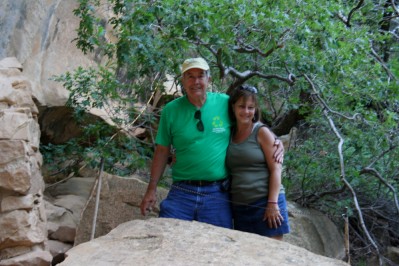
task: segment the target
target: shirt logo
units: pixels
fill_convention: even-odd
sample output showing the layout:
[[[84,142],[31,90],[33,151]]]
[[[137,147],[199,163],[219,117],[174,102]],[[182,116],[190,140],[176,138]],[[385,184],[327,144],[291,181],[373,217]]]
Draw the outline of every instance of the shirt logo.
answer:
[[[223,126],[224,124],[220,117],[221,116],[215,116],[212,121],[212,132],[217,133],[222,133],[226,131],[226,130]]]

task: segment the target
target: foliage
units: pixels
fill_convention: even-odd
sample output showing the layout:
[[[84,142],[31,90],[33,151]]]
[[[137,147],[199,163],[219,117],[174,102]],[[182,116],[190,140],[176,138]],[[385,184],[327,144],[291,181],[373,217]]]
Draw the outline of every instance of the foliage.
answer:
[[[80,67],[73,73],[68,72],[53,79],[61,83],[71,92],[66,105],[75,109],[75,121],[83,128],[81,136],[71,139],[62,145],[42,145],[41,150],[44,155],[44,159],[53,166],[64,167],[66,157],[72,162],[64,171],[76,171],[76,165],[84,163],[93,168],[99,167],[100,159],[104,158],[104,169],[110,173],[122,175],[129,175],[146,166],[146,162],[151,154],[152,145],[135,138],[129,136],[135,128],[130,125],[137,117],[139,111],[128,103],[136,97],[130,85],[121,83],[110,68],[100,67],[97,70],[93,68],[84,69]],[[102,116],[103,120],[92,120],[88,114],[96,108],[105,111]],[[146,115],[145,121],[151,121],[154,114]]]
[[[259,88],[267,109],[264,113],[264,118],[278,135],[288,134],[293,127],[297,128],[297,138],[291,145],[285,160],[285,182],[289,198],[307,206],[316,208],[334,217],[340,217],[347,206],[352,231],[351,242],[356,245],[355,258],[365,254],[376,254],[382,264],[385,245],[375,236],[382,227],[393,235],[388,241],[390,245],[398,245],[399,210],[397,201],[398,181],[399,138],[398,134],[399,110],[398,1],[315,1],[236,0],[224,1],[164,0],[160,1],[110,0],[101,6],[99,1],[80,0],[80,6],[74,12],[81,20],[76,45],[84,52],[98,52],[105,56],[111,65],[88,70],[78,69],[74,74],[68,73],[60,79],[71,92],[70,103],[77,108],[108,107],[114,112],[114,123],[120,128],[134,124],[153,130],[154,116],[144,116],[138,121],[128,111],[138,102],[148,102],[157,91],[163,92],[163,84],[168,76],[179,78],[179,65],[186,57],[201,56],[210,62],[213,79],[212,90],[228,92],[244,82],[252,83]],[[92,152],[99,155],[107,153],[109,139],[98,143],[105,148]],[[100,18],[100,8],[112,10],[113,14],[110,18]]]

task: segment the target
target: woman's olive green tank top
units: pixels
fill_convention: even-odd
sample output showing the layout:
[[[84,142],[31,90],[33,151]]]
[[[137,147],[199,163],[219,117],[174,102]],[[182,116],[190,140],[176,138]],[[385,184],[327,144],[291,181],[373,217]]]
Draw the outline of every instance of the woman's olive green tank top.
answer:
[[[226,163],[232,179],[231,188],[231,192],[233,204],[248,204],[257,201],[263,197],[268,198],[268,191],[269,171],[266,160],[261,147],[257,140],[258,131],[264,125],[261,123],[256,123],[253,128],[252,132],[246,140],[240,143],[233,143],[231,140],[228,148],[226,158]],[[284,193],[283,184],[280,188],[280,193]]]

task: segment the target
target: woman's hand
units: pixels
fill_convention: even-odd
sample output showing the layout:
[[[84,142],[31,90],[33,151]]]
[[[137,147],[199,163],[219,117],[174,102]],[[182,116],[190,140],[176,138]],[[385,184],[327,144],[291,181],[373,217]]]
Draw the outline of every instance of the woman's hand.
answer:
[[[279,209],[278,204],[274,203],[268,203],[266,207],[266,208],[263,221],[267,221],[269,227],[272,228],[277,228],[280,226],[281,226],[283,220],[284,220],[281,214]]]
[[[284,155],[284,147],[283,143],[280,139],[276,138],[275,139],[273,146],[276,147],[276,148],[273,154],[273,159],[274,157],[275,162],[282,164],[283,163]]]

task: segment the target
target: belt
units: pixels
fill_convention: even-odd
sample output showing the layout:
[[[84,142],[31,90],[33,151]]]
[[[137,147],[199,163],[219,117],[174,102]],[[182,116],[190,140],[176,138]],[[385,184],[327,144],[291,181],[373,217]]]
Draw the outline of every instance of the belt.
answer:
[[[198,186],[198,187],[209,186],[219,184],[220,184],[226,179],[222,179],[222,180],[213,181],[199,180],[186,180],[174,182],[175,185],[183,184],[187,185]]]

